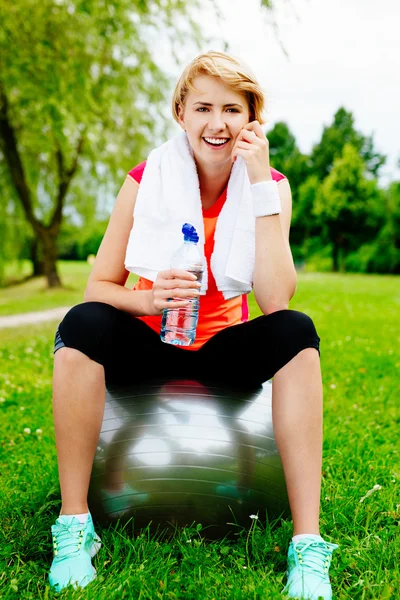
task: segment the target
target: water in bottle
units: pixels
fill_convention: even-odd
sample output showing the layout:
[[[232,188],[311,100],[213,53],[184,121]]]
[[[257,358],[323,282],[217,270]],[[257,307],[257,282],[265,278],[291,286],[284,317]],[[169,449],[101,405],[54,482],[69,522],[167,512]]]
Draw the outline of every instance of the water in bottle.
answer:
[[[189,298],[189,302],[185,307],[177,308],[168,308],[163,311],[160,337],[163,342],[183,346],[187,346],[192,345],[195,339],[199,310],[199,297]],[[201,283],[205,263],[204,258],[198,246],[199,237],[194,227],[188,223],[185,223],[182,228],[184,239],[182,246],[175,252],[171,260],[171,268],[177,268],[189,271],[196,275],[197,281]]]

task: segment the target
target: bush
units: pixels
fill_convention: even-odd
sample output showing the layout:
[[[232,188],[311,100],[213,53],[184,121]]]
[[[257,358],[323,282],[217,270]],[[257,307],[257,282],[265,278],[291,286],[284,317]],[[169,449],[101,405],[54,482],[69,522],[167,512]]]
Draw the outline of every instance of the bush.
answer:
[[[63,226],[58,242],[58,258],[62,260],[86,260],[89,255],[96,255],[106,229],[108,221],[99,221],[94,223],[92,228],[89,231],[84,228],[69,224]]]
[[[352,272],[370,273],[391,274],[396,274],[400,273],[400,250],[396,246],[392,228],[388,225],[382,229],[376,240],[374,242],[360,246],[356,251],[348,255],[345,262],[346,270]]]
[[[346,271],[358,273],[365,273],[369,272],[369,266],[374,255],[376,251],[375,242],[370,244],[365,244],[361,246],[355,251],[351,253],[346,257],[345,262],[345,267]]]

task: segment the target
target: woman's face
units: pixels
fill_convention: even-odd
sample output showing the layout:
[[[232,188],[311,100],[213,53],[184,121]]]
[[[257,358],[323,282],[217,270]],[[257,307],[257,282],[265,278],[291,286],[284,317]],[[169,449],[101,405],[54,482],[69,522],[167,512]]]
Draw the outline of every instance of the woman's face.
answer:
[[[232,163],[231,154],[236,139],[240,131],[250,121],[249,107],[245,95],[236,92],[223,84],[217,77],[207,76],[200,76],[194,79],[193,84],[199,93],[191,91],[187,95],[184,108],[179,107],[179,121],[181,126],[186,132],[197,163],[203,166],[220,166]]]

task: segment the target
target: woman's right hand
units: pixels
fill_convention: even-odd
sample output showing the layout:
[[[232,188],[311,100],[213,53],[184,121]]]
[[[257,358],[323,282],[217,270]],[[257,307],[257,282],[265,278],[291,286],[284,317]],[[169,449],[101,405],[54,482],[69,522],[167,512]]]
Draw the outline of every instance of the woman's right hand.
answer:
[[[180,308],[186,306],[192,298],[198,297],[200,293],[201,283],[197,281],[196,276],[189,271],[173,268],[159,272],[152,288],[153,302],[156,314],[161,314],[165,308]]]

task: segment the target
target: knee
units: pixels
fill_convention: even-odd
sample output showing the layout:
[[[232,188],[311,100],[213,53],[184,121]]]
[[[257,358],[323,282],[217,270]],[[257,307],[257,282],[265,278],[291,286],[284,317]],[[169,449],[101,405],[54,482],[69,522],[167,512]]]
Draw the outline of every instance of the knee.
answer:
[[[81,365],[83,362],[88,360],[88,356],[79,350],[69,347],[65,346],[60,348],[56,351],[54,355],[54,359],[55,367],[60,366],[60,365],[64,368],[70,369],[74,372],[75,368]]]
[[[311,338],[316,338],[319,342],[319,337],[317,333],[315,325],[311,317],[305,313],[298,311],[291,310],[293,311],[288,311],[293,314],[291,314],[292,327],[298,337]]]
[[[114,322],[116,309],[112,306],[101,302],[84,302],[73,307],[67,312],[59,326],[59,331],[62,341],[68,346],[79,347],[78,340],[86,339],[99,340],[104,337],[108,330],[111,330]]]
[[[314,322],[310,316],[300,311],[291,311],[294,313],[292,317],[293,321],[293,325],[294,337],[298,344],[306,346],[306,350],[313,356],[318,352],[319,357],[319,350],[320,338],[317,332]]]
[[[320,339],[313,321],[307,314],[300,311],[293,310],[287,309],[289,310],[282,310],[272,314],[271,317],[275,317],[275,330],[279,338],[283,339],[287,344],[291,341],[296,343],[296,346],[306,345],[304,347],[311,345],[319,348]]]

